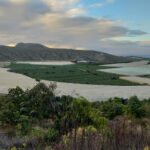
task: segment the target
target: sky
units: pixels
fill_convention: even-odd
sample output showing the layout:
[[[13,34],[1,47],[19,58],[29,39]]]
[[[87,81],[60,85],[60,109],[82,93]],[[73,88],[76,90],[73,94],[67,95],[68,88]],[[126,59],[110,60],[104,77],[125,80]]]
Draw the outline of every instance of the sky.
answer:
[[[0,45],[7,45],[12,46],[19,42],[32,43],[40,43],[52,48],[73,48],[79,50],[92,50],[101,51],[117,55],[127,55],[146,56],[150,56],[150,10],[149,8],[150,4],[150,0],[0,0]]]

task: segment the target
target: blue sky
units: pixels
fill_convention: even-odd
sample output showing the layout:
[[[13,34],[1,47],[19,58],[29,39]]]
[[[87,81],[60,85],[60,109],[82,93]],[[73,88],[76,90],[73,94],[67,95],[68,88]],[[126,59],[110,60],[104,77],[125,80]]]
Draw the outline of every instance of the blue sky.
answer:
[[[149,24],[150,26],[150,1],[148,0],[115,0],[114,2],[105,4],[104,6],[98,7],[93,7],[93,9],[89,9],[89,15],[96,17],[107,17],[110,19],[121,20],[131,27],[135,28],[135,27],[150,31]],[[107,1],[103,0],[85,0],[82,1],[85,8],[88,5],[99,4],[103,4]]]
[[[85,50],[86,49],[101,51],[113,54],[120,55],[141,55],[150,56],[150,10],[149,8],[150,4],[150,0],[0,0],[0,44],[10,45],[14,45],[19,42],[26,42],[41,43],[46,45],[50,47],[65,48],[72,48]]]
[[[84,5],[82,6],[87,7],[95,4],[95,7],[89,7],[88,11],[89,11],[88,15],[95,17],[102,17],[114,20],[119,20],[121,21],[127,26],[134,29],[138,29],[143,30],[149,33],[150,33],[150,0],[114,0],[111,2],[107,2],[104,0],[92,0],[94,1],[88,0],[82,1]],[[128,39],[132,40],[148,40],[150,39],[150,35],[147,35],[147,36],[131,38]],[[96,8],[96,4],[98,5],[102,4],[101,5],[100,7],[97,6]]]

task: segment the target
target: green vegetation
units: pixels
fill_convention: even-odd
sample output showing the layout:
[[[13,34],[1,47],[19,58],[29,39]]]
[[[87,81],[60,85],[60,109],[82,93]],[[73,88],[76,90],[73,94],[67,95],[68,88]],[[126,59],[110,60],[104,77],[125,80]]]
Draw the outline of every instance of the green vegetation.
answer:
[[[104,72],[97,71],[98,69],[102,69],[107,68],[102,66],[89,64],[80,64],[61,66],[53,66],[39,65],[19,64],[12,64],[8,67],[12,70],[9,71],[20,73],[36,79],[38,81],[43,80],[41,79],[46,80],[62,82],[75,83],[88,84],[107,85],[137,85],[136,83],[132,83],[132,82],[120,79],[119,80],[119,75],[106,73]]]
[[[0,136],[0,149],[20,149],[18,148],[27,149],[40,149],[59,150],[77,150],[81,149],[92,150],[90,149],[97,150],[103,149],[107,150],[126,149],[143,149],[149,146],[150,132],[150,99],[141,101],[135,96],[134,96],[129,99],[115,98],[102,102],[89,102],[85,99],[81,97],[77,98],[74,98],[70,96],[63,96],[59,97],[55,96],[54,92],[56,85],[47,86],[42,83],[40,83],[30,90],[23,91],[21,88],[17,87],[14,89],[10,89],[8,94],[0,97],[0,129],[2,129],[4,137]],[[5,145],[4,140],[8,138]],[[12,137],[10,142],[8,137]]]
[[[150,75],[146,75],[142,77],[150,78]]]

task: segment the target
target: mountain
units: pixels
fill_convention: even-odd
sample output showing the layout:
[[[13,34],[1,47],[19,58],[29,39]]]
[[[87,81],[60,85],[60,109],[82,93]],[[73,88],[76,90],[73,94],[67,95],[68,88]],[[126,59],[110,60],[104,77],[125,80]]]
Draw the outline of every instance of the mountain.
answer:
[[[65,49],[61,49],[49,48],[40,44],[30,43],[18,43],[15,47],[1,46],[0,47],[0,61],[47,61],[49,60],[66,61],[81,60],[92,61],[100,63],[111,63],[126,62],[131,61],[131,58],[126,57],[122,57],[116,56],[101,52],[89,50],[81,50]]]

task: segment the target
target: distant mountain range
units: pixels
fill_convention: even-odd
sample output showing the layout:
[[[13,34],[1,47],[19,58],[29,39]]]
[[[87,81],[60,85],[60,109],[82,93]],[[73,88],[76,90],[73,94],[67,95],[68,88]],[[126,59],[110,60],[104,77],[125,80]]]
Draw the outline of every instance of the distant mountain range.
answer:
[[[128,62],[132,60],[132,58],[126,57],[122,57],[116,56],[109,54],[97,51],[89,50],[83,50],[65,49],[61,49],[49,48],[40,44],[28,43],[18,43],[15,47],[1,46],[0,47],[0,61],[48,61],[52,60],[63,61],[69,61],[82,60],[94,62],[103,63],[101,64],[108,63],[109,63]]]

